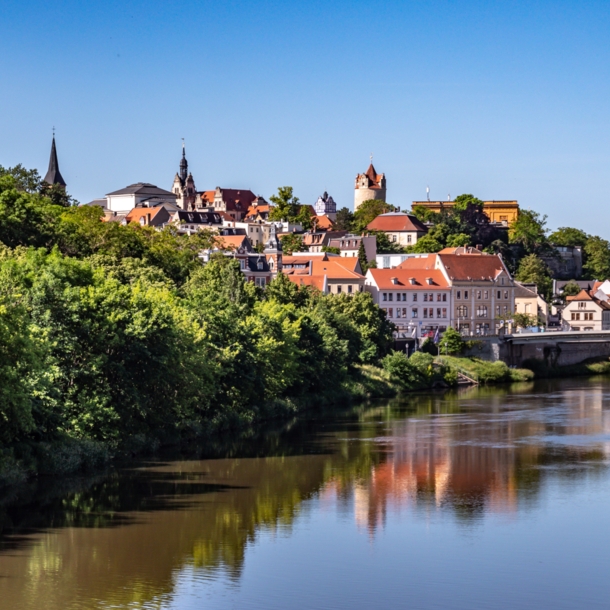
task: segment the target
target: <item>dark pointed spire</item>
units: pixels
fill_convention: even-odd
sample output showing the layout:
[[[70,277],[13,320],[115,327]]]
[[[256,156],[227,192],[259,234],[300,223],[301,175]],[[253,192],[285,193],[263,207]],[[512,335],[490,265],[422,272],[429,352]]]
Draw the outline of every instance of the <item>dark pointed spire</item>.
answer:
[[[183,185],[184,185],[188,176],[188,163],[185,156],[185,145],[183,137],[182,154],[182,158],[180,162],[180,177]]]
[[[49,165],[47,173],[44,178],[44,182],[48,183],[50,185],[58,184],[64,187],[67,186],[59,170],[55,139],[54,134],[53,136],[52,145],[50,158]]]

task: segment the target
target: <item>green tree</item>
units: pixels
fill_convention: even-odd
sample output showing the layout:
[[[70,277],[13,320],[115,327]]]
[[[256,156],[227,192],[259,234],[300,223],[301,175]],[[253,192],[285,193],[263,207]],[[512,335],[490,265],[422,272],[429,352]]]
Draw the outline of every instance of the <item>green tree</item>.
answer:
[[[509,240],[511,244],[516,244],[522,247],[525,254],[539,254],[549,250],[549,246],[547,238],[546,219],[546,215],[542,217],[539,213],[529,210],[524,209],[520,210],[518,218],[509,226]]]
[[[441,214],[435,212],[424,206],[414,206],[412,209],[412,213],[421,221],[425,223],[429,223],[436,224],[441,221]]]
[[[382,254],[393,254],[406,252],[404,248],[398,244],[389,240],[387,233],[380,231],[367,231],[368,234],[376,236],[376,245],[377,253]]]
[[[482,211],[483,207],[483,201],[475,197],[471,194],[463,194],[455,197],[454,203],[453,210],[457,212],[463,212],[467,210],[469,206],[475,206]]]
[[[290,255],[294,252],[300,252],[307,251],[307,247],[303,243],[303,237],[301,234],[293,233],[281,235],[280,239],[282,246],[283,254]]]
[[[270,200],[274,205],[270,212],[269,217],[270,220],[279,221],[294,221],[297,217],[300,211],[299,199],[293,194],[293,187],[290,186],[278,187],[278,194],[270,196]]]
[[[561,227],[549,235],[548,240],[551,244],[558,246],[584,246],[588,240],[590,236],[583,231],[579,229],[567,227]]]
[[[513,319],[514,323],[517,328],[527,328],[535,326],[538,324],[538,317],[533,314],[521,313],[515,312],[513,315]]]
[[[363,241],[361,241],[359,246],[358,253],[358,258],[363,275],[366,274],[369,267],[369,263]]]
[[[579,285],[576,281],[571,281],[564,285],[562,292],[563,297],[571,296],[575,296],[581,292],[581,289]]]
[[[381,200],[366,200],[360,204],[354,214],[353,226],[352,227],[355,233],[359,234],[363,232],[369,224],[379,215],[390,212],[395,211],[395,207]]]
[[[521,260],[515,277],[518,281],[526,283],[532,283],[536,285],[539,293],[548,301],[552,295],[552,280],[549,268],[546,263],[535,254],[529,254]]]
[[[439,354],[445,354],[450,355],[455,354],[459,354],[464,350],[465,344],[460,333],[456,329],[449,327],[443,334],[438,345]]]
[[[587,241],[584,248],[584,252],[586,256],[586,262],[583,268],[584,275],[590,279],[597,279],[602,281],[610,277],[610,243],[598,236],[591,236]]]
[[[32,193],[38,193],[40,190],[42,182],[39,174],[37,170],[28,170],[20,164],[13,167],[5,168],[0,165],[0,178],[6,176],[10,176],[14,179],[14,183],[17,190]]]
[[[336,217],[334,225],[334,230],[341,231],[351,231],[354,218],[353,214],[347,207],[343,207],[337,211]]]

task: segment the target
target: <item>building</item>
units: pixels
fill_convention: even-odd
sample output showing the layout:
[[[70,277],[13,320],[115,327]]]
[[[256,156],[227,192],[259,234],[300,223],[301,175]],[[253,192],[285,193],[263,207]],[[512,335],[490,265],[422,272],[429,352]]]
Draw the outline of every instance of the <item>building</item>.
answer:
[[[377,254],[376,249],[376,235],[361,236],[350,234],[346,234],[339,238],[332,238],[329,242],[329,247],[336,248],[339,250],[341,256],[348,257],[357,257],[360,249],[360,245],[363,244],[367,261],[375,260]]]
[[[195,209],[195,205],[197,198],[197,192],[192,174],[188,170],[188,163],[185,154],[185,145],[183,140],[182,152],[182,156],[179,167],[179,171],[175,176],[172,191],[176,196],[176,202],[178,206],[184,210],[191,210]]]
[[[244,189],[224,189],[216,186],[213,198],[211,202],[211,207],[218,212],[225,212],[232,218],[237,221],[241,221],[249,212],[254,203],[262,200],[251,191]],[[204,204],[210,203],[210,192],[206,191],[201,196],[199,202],[202,207],[208,207]]]
[[[540,324],[547,325],[548,321],[548,305],[538,292],[536,284],[526,284],[515,281],[515,312],[538,317],[534,325]]]
[[[487,215],[491,222],[507,226],[517,219],[519,211],[519,206],[517,200],[491,200],[483,202],[483,212]],[[450,209],[455,205],[455,201],[412,201],[412,209],[418,207],[422,207],[431,211],[437,213]]]
[[[501,257],[497,255],[487,254],[473,248],[448,248],[438,253],[409,258],[399,265],[397,269],[440,269],[452,288],[450,324],[466,335],[479,335],[496,334],[507,327],[507,323],[515,309],[514,282]]]
[[[376,258],[377,268],[384,269],[388,269],[397,267],[406,260],[410,258],[414,258],[427,257],[427,254],[377,254]]]
[[[353,294],[357,292],[362,292],[364,288],[365,278],[361,273],[361,269],[357,259],[347,259],[327,253],[314,254],[306,253],[294,253],[292,257],[285,257],[283,261],[282,272],[286,274],[291,281],[300,286],[314,286],[326,294]]]
[[[365,201],[374,199],[386,201],[386,181],[385,174],[378,174],[373,165],[371,160],[369,167],[365,173],[357,175],[355,181],[355,188],[354,211]]]
[[[219,213],[210,212],[178,210],[170,213],[170,222],[175,225],[180,233],[191,234],[204,229],[210,229],[219,230],[223,225],[223,221]]]
[[[324,247],[329,247],[331,240],[340,238],[346,235],[348,231],[310,231],[303,234],[303,245],[308,248],[308,251],[312,253],[322,252]]]
[[[548,266],[551,272],[553,278],[569,280],[581,278],[582,272],[582,246],[553,246],[553,253],[549,255],[544,255],[540,257]]]
[[[386,316],[397,326],[397,338],[422,337],[434,335],[437,331],[444,332],[452,323],[452,292],[450,283],[442,269],[402,269],[369,269],[366,274],[365,289],[372,294],[374,302],[386,312]]]
[[[42,182],[44,182],[51,186],[58,185],[65,189],[66,183],[61,174],[59,168],[55,138],[54,133],[53,136],[48,170]]]
[[[566,297],[566,305],[562,312],[562,318],[565,327],[575,331],[591,331],[610,330],[610,303],[606,300],[601,300],[592,294],[593,291],[582,290],[578,295]]]
[[[256,197],[256,198],[248,209],[246,214],[243,220],[250,221],[266,221],[269,219],[269,215],[273,207],[265,201],[265,199],[261,197]]]
[[[331,196],[325,191],[322,196],[319,197],[314,205],[315,213],[318,216],[328,216],[333,222],[336,218],[337,207],[335,202]]]
[[[175,194],[148,183],[139,182],[128,186],[124,188],[107,194],[106,197],[106,209],[111,212],[126,213],[137,207],[154,207],[163,204],[168,204],[177,210],[177,198]]]
[[[405,247],[413,245],[428,232],[427,227],[418,219],[413,215],[402,212],[392,212],[378,215],[372,222],[367,225],[367,230],[383,232],[388,236],[389,241]]]
[[[152,226],[156,228],[161,228],[171,221],[171,214],[164,206],[158,206],[153,208],[143,207],[133,208],[125,217],[125,223],[136,223],[142,226]]]

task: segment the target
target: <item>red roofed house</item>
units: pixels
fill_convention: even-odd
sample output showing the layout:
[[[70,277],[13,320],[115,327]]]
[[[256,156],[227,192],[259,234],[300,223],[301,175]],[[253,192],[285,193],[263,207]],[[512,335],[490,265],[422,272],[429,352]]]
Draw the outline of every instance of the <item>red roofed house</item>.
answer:
[[[607,300],[602,300],[593,295],[593,291],[588,291],[583,289],[580,293],[574,296],[568,296],[566,299],[566,305],[562,312],[564,324],[568,326],[570,330],[579,331],[591,331],[610,330],[610,304]]]
[[[397,335],[405,338],[414,337],[433,336],[437,331],[442,332],[451,324],[451,310],[452,296],[451,285],[441,269],[397,269],[368,269],[365,280],[365,289],[372,294],[374,302],[386,312],[387,318],[397,326]]]
[[[148,226],[161,227],[170,222],[170,212],[163,206],[151,207],[153,208],[143,207],[133,208],[126,216],[125,219],[126,223],[137,223],[143,226]]]
[[[409,246],[413,245],[422,237],[426,234],[428,230],[426,226],[413,215],[408,214],[401,212],[392,212],[377,216],[372,222],[367,225],[367,229],[371,231],[379,231],[385,233],[388,237],[389,241],[404,246]]]
[[[211,205],[216,212],[225,212],[235,220],[240,221],[245,217],[253,203],[259,199],[251,190],[229,189],[224,189],[216,187]],[[209,198],[208,194],[205,199]]]

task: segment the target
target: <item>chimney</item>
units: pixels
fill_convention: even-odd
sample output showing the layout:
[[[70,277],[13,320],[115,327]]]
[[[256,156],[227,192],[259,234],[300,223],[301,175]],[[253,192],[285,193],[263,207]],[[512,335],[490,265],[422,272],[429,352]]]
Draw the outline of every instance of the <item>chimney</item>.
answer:
[[[146,224],[149,225],[150,225],[151,221],[151,215],[150,213],[146,215]]]

